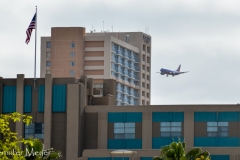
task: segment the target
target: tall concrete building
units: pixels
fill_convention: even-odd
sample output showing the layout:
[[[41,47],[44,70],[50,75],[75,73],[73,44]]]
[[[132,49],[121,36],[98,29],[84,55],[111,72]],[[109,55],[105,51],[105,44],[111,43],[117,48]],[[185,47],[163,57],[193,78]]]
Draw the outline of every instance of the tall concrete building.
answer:
[[[151,78],[151,37],[148,35],[141,32],[118,32],[86,33],[85,28],[81,27],[53,27],[51,30],[51,36],[41,38],[41,69],[40,74],[41,78],[50,73],[55,77],[71,77],[80,78],[81,75],[85,75],[89,78],[92,78],[94,87],[93,94],[96,97],[103,97],[104,79],[112,79],[116,80],[116,105],[150,105],[150,91],[151,86],[150,82]]]

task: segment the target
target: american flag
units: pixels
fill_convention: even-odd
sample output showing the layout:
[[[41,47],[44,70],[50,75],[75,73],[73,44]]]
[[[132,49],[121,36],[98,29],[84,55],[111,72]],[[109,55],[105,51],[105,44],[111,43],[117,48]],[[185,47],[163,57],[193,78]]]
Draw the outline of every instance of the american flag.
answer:
[[[25,43],[28,44],[30,40],[31,36],[32,30],[35,29],[36,23],[36,12],[27,30],[26,31],[27,37]]]

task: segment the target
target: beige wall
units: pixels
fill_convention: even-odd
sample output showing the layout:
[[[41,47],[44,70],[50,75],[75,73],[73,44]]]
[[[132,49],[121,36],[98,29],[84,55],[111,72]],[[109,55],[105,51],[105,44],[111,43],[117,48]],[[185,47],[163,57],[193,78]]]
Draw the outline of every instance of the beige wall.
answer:
[[[104,52],[102,51],[85,51],[85,57],[103,57],[104,56]]]
[[[43,78],[45,77],[46,72],[47,68],[46,65],[46,61],[51,61],[51,57],[46,57],[48,51],[48,53],[51,53],[51,48],[46,48],[46,43],[51,41],[51,37],[41,37],[41,41],[40,56],[40,77]]]
[[[84,53],[84,46],[85,28],[79,27],[53,27],[51,31],[51,71],[53,75],[53,77],[70,77],[70,70],[74,70],[76,75],[73,77],[80,78],[81,73],[82,75],[83,73],[83,67],[84,63],[83,59]],[[71,41],[75,43],[75,47],[71,49],[70,45]],[[70,52],[75,52],[75,57],[70,57]],[[75,66],[70,66],[70,61],[74,61],[75,62]]]
[[[103,66],[104,65],[104,61],[102,60],[97,60],[95,61],[85,61],[85,66]]]
[[[104,74],[104,70],[85,70],[84,73],[86,75],[103,75]]]
[[[104,41],[86,41],[85,43],[85,47],[104,47]]]

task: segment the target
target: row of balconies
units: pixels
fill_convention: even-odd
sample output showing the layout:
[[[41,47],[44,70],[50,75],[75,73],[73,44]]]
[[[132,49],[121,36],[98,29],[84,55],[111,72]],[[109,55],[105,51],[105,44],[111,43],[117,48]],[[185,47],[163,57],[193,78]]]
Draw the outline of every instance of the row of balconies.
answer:
[[[116,73],[111,74],[113,75],[117,78],[119,78],[123,80],[129,80],[126,78],[130,78],[136,81],[139,81],[139,76],[132,72],[124,72],[124,71],[120,69],[121,70],[117,69],[113,69],[111,70]]]
[[[112,57],[112,61],[119,65],[123,66],[123,67],[131,69],[139,72],[140,70],[138,66],[133,64],[134,63],[129,63],[125,61],[126,62],[121,61],[123,60],[117,59],[114,57]],[[113,66],[115,64],[112,64],[112,68]]]
[[[120,56],[127,59],[134,61],[138,63],[139,61],[139,57],[138,59],[137,55],[133,54],[125,53],[127,52],[122,52],[119,50],[112,49],[114,50],[112,50],[115,54],[116,52],[116,55]]]

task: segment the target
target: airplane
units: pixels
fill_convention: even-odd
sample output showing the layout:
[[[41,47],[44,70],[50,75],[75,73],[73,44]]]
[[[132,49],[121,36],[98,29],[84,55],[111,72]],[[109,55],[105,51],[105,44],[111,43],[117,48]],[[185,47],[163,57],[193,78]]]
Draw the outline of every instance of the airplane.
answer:
[[[160,69],[160,72],[156,72],[156,73],[160,73],[162,75],[166,74],[167,78],[169,76],[167,75],[172,75],[173,76],[185,73],[186,73],[189,71],[181,72],[180,73],[181,63],[176,71],[163,68]]]

